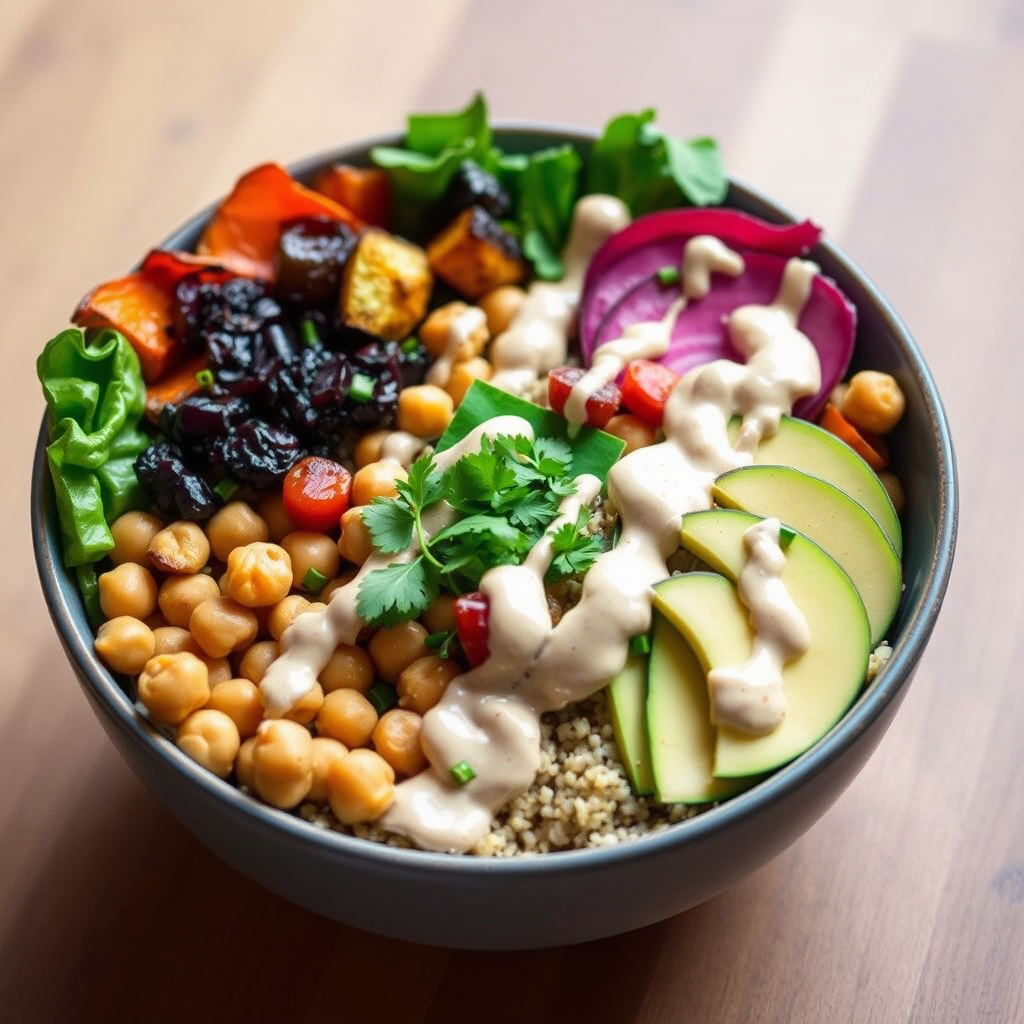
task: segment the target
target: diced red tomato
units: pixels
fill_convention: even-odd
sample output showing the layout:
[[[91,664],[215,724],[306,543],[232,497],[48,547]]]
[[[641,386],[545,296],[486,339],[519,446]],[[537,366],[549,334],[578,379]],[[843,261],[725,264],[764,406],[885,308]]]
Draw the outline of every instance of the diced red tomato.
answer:
[[[455,615],[457,632],[460,644],[471,666],[475,667],[483,663],[489,657],[489,603],[487,598],[478,591],[458,597],[455,602]]]
[[[333,460],[317,456],[310,456],[301,460],[290,469],[284,480],[282,494],[285,510],[294,523],[303,529],[320,532],[328,532],[337,528],[340,517],[349,508],[352,476],[346,468]]]
[[[587,398],[585,409],[587,426],[603,428],[618,411],[621,401],[621,391],[615,383],[611,382],[604,385]],[[573,387],[586,372],[582,367],[563,366],[549,370],[548,383],[548,399],[550,407],[561,416]]]
[[[664,417],[665,404],[680,378],[675,372],[659,363],[648,360],[634,360],[627,366],[622,383],[622,403],[628,410],[651,426],[660,427]]]

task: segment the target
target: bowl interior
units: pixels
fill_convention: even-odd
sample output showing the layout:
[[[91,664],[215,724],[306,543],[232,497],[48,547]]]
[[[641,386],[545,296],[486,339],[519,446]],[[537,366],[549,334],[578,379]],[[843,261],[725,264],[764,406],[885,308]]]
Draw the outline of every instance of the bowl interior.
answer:
[[[907,396],[908,411],[892,440],[895,467],[904,484],[908,503],[903,517],[905,594],[889,635],[895,651],[886,669],[836,727],[810,751],[739,797],[670,829],[618,847],[498,861],[391,848],[320,829],[256,801],[200,768],[139,716],[122,682],[108,672],[92,650],[92,635],[72,572],[61,564],[59,532],[45,454],[45,421],[41,429],[33,465],[32,530],[38,572],[54,625],[91,703],[129,742],[182,775],[189,784],[274,828],[285,829],[300,841],[345,858],[380,860],[408,868],[429,866],[443,873],[521,874],[573,871],[584,864],[596,867],[604,861],[636,858],[667,846],[694,843],[727,827],[739,817],[766,809],[776,798],[793,792],[831,760],[846,751],[858,737],[898,696],[920,657],[934,625],[951,570],[957,523],[957,489],[954,453],[946,418],[932,377],[908,331],[872,283],[832,244],[824,241],[811,256],[833,278],[858,309],[857,364],[885,370],[897,376]],[[496,137],[507,151],[528,151],[568,139],[585,152],[593,136],[575,129],[507,124],[497,129]],[[319,167],[336,160],[365,164],[373,144],[401,144],[401,135],[390,135],[304,160],[292,168],[298,178],[308,180]],[[734,182],[726,203],[774,222],[792,221],[794,216],[746,186]],[[164,248],[192,249],[212,207],[198,214],[165,241]]]

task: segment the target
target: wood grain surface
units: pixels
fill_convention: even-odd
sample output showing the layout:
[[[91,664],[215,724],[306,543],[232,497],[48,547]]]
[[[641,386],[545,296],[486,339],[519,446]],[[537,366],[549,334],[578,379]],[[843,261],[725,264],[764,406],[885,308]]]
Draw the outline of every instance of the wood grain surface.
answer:
[[[0,7],[0,338],[5,360],[0,436],[8,474],[0,493],[6,552],[0,592],[0,1021],[116,1021],[637,1022],[1009,1022],[1024,1019],[1024,679],[1022,672],[1020,381],[1024,368],[1020,266],[1024,217],[1024,10],[1019,0],[651,0],[629,4],[590,0],[289,1],[6,0]],[[35,577],[28,538],[29,458],[43,404],[33,374],[34,357],[90,285],[120,274],[189,214],[225,191],[240,170],[266,158],[288,160],[400,123],[407,110],[458,107],[478,87],[486,89],[495,115],[600,125],[610,113],[655,104],[667,129],[719,137],[731,171],[824,224],[892,300],[917,337],[942,389],[957,446],[963,503],[957,568],[933,639],[900,715],[866,769],[833,809],[787,853],[716,900],[644,931],[584,946],[532,953],[478,954],[412,946],[357,933],[284,903],[227,869],[180,828],[130,774],[91,715],[53,634]]]

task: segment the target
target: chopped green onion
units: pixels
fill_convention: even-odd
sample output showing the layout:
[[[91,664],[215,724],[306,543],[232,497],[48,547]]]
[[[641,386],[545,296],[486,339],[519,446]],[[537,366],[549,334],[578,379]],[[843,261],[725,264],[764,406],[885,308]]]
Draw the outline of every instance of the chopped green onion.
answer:
[[[320,343],[320,339],[316,325],[313,320],[307,318],[302,320],[301,325],[301,329],[305,345],[309,347],[315,347]]]
[[[372,397],[375,385],[374,379],[366,374],[356,372],[353,376],[349,392],[349,398],[358,403],[363,404],[369,401]]]
[[[209,368],[196,371],[195,377],[198,384],[203,388],[211,388],[215,382],[215,378],[213,373]]]
[[[226,504],[239,488],[239,483],[229,477],[224,477],[213,489],[215,495]]]
[[[463,786],[476,777],[475,771],[467,761],[463,760],[452,766],[450,770],[452,775],[456,782]]]
[[[669,286],[679,283],[681,274],[677,266],[670,265],[660,267],[656,274],[658,283],[663,286]]]
[[[304,575],[302,583],[302,588],[313,594],[317,594],[321,591],[328,581],[327,577],[314,567],[310,567]]]
[[[379,716],[397,704],[398,700],[396,689],[390,684],[381,682],[375,685],[367,692],[366,697]]]
[[[400,346],[402,352],[406,354],[410,354],[417,351],[420,347],[420,343],[419,338],[413,335],[406,339]]]
[[[796,534],[796,531],[784,525],[780,525],[779,532],[779,541],[780,547],[784,550],[789,547]]]
[[[650,637],[645,633],[634,636],[630,639],[629,647],[630,653],[640,655],[646,655],[650,653],[651,649]]]

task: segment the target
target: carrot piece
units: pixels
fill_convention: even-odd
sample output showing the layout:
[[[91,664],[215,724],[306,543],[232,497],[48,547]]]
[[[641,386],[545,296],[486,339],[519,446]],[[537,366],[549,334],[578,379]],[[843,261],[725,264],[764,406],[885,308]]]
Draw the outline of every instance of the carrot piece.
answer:
[[[173,294],[174,290],[182,278],[197,271],[202,272],[204,281],[222,281],[236,276],[232,271],[225,269],[217,258],[198,256],[191,253],[154,249],[149,252],[141,264],[140,272],[145,278],[161,287],[169,294]]]
[[[819,420],[819,425],[844,441],[877,472],[886,468],[889,464],[889,453],[883,440],[875,435],[860,430],[847,420],[834,404],[827,402]]]
[[[167,332],[172,320],[172,301],[169,292],[146,277],[139,271],[123,278],[99,285],[84,297],[72,315],[72,322],[82,327],[112,328],[124,334],[138,355],[144,379],[149,383],[159,380],[182,355],[182,347]]]
[[[284,223],[301,217],[319,216],[342,222],[356,230],[362,227],[362,221],[356,214],[334,201],[299,184],[279,164],[269,163],[257,167],[239,178],[232,192],[218,208],[204,230],[197,247],[198,255],[214,257],[225,266],[243,275],[268,280],[274,277],[273,258]]]
[[[387,172],[378,168],[361,168],[344,164],[333,164],[319,173],[312,184],[313,189],[352,211],[367,223],[387,228],[390,220],[391,205],[390,182]]]
[[[156,423],[165,404],[179,402],[200,389],[200,384],[196,377],[197,373],[208,367],[208,359],[204,353],[185,362],[158,382],[147,387],[145,414],[150,421]]]

